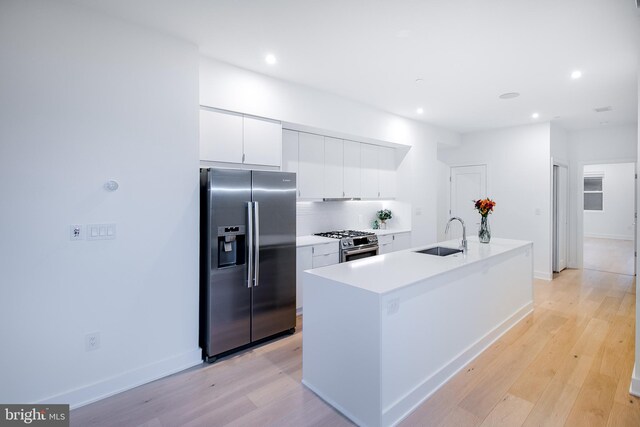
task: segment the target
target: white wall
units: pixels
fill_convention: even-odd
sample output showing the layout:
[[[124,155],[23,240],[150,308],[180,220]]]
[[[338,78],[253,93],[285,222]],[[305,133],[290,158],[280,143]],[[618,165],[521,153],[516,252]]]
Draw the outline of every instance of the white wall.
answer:
[[[569,211],[569,266],[575,268],[582,266],[583,252],[582,238],[583,232],[583,165],[611,163],[633,162],[637,155],[637,140],[638,136],[636,124],[618,126],[603,126],[599,128],[568,132],[569,160],[570,158],[569,172],[570,202]]]
[[[78,405],[199,363],[198,342],[198,55],[196,47],[91,12],[65,2],[4,0],[0,4],[0,181],[3,185],[0,230],[0,402],[10,403],[47,401]],[[70,242],[69,224],[117,223],[117,240]],[[85,334],[100,331],[101,349],[85,352]],[[107,179],[117,179],[121,188],[112,194],[102,188]]]
[[[413,146],[398,168],[398,200],[412,205],[412,238],[414,246],[436,241],[436,211],[433,201],[436,197],[437,187],[437,144],[455,144],[459,142],[459,134],[387,113],[331,94],[245,70],[208,58],[202,58],[200,69],[200,103],[207,106],[266,117],[312,128],[327,130],[353,136],[354,140],[368,138]]]
[[[563,164],[569,167],[569,145],[568,132],[564,129],[553,123],[551,123],[550,130],[551,155],[555,163]]]
[[[594,165],[584,165],[585,175],[592,174],[603,174],[603,211],[584,211],[583,234],[587,237],[609,238],[614,239],[633,240],[635,231],[633,223],[635,210],[633,197],[629,197],[635,192],[635,163],[618,163],[614,164]]]
[[[492,235],[498,237],[534,241],[534,270],[536,277],[551,279],[551,166],[550,127],[549,123],[544,123],[489,131],[469,133],[462,136],[462,144],[458,147],[450,148],[440,147],[437,158],[448,166],[487,164],[487,195],[498,203],[490,219]],[[440,178],[441,183],[448,189],[449,183],[447,179]],[[446,217],[445,208],[439,208],[440,217]],[[469,230],[468,234],[475,234],[478,230]],[[439,168],[443,171],[449,169]]]

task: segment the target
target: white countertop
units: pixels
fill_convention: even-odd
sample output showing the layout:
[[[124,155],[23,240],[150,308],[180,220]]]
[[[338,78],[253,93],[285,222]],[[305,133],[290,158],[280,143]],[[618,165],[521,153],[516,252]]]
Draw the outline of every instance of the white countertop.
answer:
[[[510,251],[527,246],[532,246],[532,242],[516,240],[493,238],[489,244],[482,244],[478,242],[477,237],[473,237],[468,240],[468,250],[465,257],[461,253],[443,257],[417,253],[415,251],[437,246],[457,248],[460,240],[452,240],[376,256],[359,260],[323,267],[307,271],[308,273],[380,294],[384,293],[443,274],[467,265],[479,262]]]
[[[296,247],[301,247],[327,243],[334,243],[339,244],[339,239],[330,238],[312,235],[307,235],[303,236],[296,236]]]
[[[411,232],[411,229],[365,229],[361,231],[372,232],[376,234],[376,235],[380,236],[392,234],[406,233]]]

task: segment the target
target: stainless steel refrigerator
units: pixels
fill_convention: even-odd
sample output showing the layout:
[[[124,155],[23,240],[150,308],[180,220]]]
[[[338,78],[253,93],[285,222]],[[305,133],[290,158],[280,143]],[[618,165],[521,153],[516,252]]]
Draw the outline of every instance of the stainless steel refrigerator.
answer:
[[[200,343],[205,361],[213,362],[220,355],[285,332],[293,333],[295,329],[296,277],[296,182],[294,173],[206,168],[201,170],[201,196],[200,279],[201,283],[200,328]]]

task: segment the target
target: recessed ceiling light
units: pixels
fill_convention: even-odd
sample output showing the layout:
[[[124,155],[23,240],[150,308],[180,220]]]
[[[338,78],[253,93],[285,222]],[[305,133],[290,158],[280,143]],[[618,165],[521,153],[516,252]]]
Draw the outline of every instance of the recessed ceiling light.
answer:
[[[520,96],[520,94],[516,92],[510,92],[508,93],[504,93],[500,95],[499,96],[500,99],[512,99]]]
[[[538,119],[539,117],[539,113],[535,112],[537,113],[533,113],[531,117],[534,119]]]
[[[424,82],[425,81],[421,78],[417,78],[415,81],[416,84],[420,84]]]
[[[420,107],[416,109],[416,113],[419,114],[423,114],[424,110],[424,109]]]
[[[580,70],[576,70],[571,73],[571,78],[573,79],[577,79],[581,78],[582,74],[582,72]]]
[[[276,59],[275,55],[271,54],[267,54],[265,58],[265,62],[270,65],[273,65],[277,63],[277,59]]]

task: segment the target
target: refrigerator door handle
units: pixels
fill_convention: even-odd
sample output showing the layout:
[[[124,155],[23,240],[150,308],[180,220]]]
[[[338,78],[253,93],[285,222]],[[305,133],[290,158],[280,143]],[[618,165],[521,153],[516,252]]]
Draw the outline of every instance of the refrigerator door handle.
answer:
[[[260,242],[259,217],[259,204],[257,201],[253,203],[254,207],[254,225],[253,229],[254,233],[254,242],[255,247],[254,260],[254,286],[259,286],[259,264]]]
[[[247,205],[247,234],[246,232],[247,240],[248,257],[247,268],[247,287],[250,288],[252,287],[253,277],[253,268],[254,264],[253,257],[253,233],[254,235],[253,226],[253,206],[252,202],[248,202]]]

